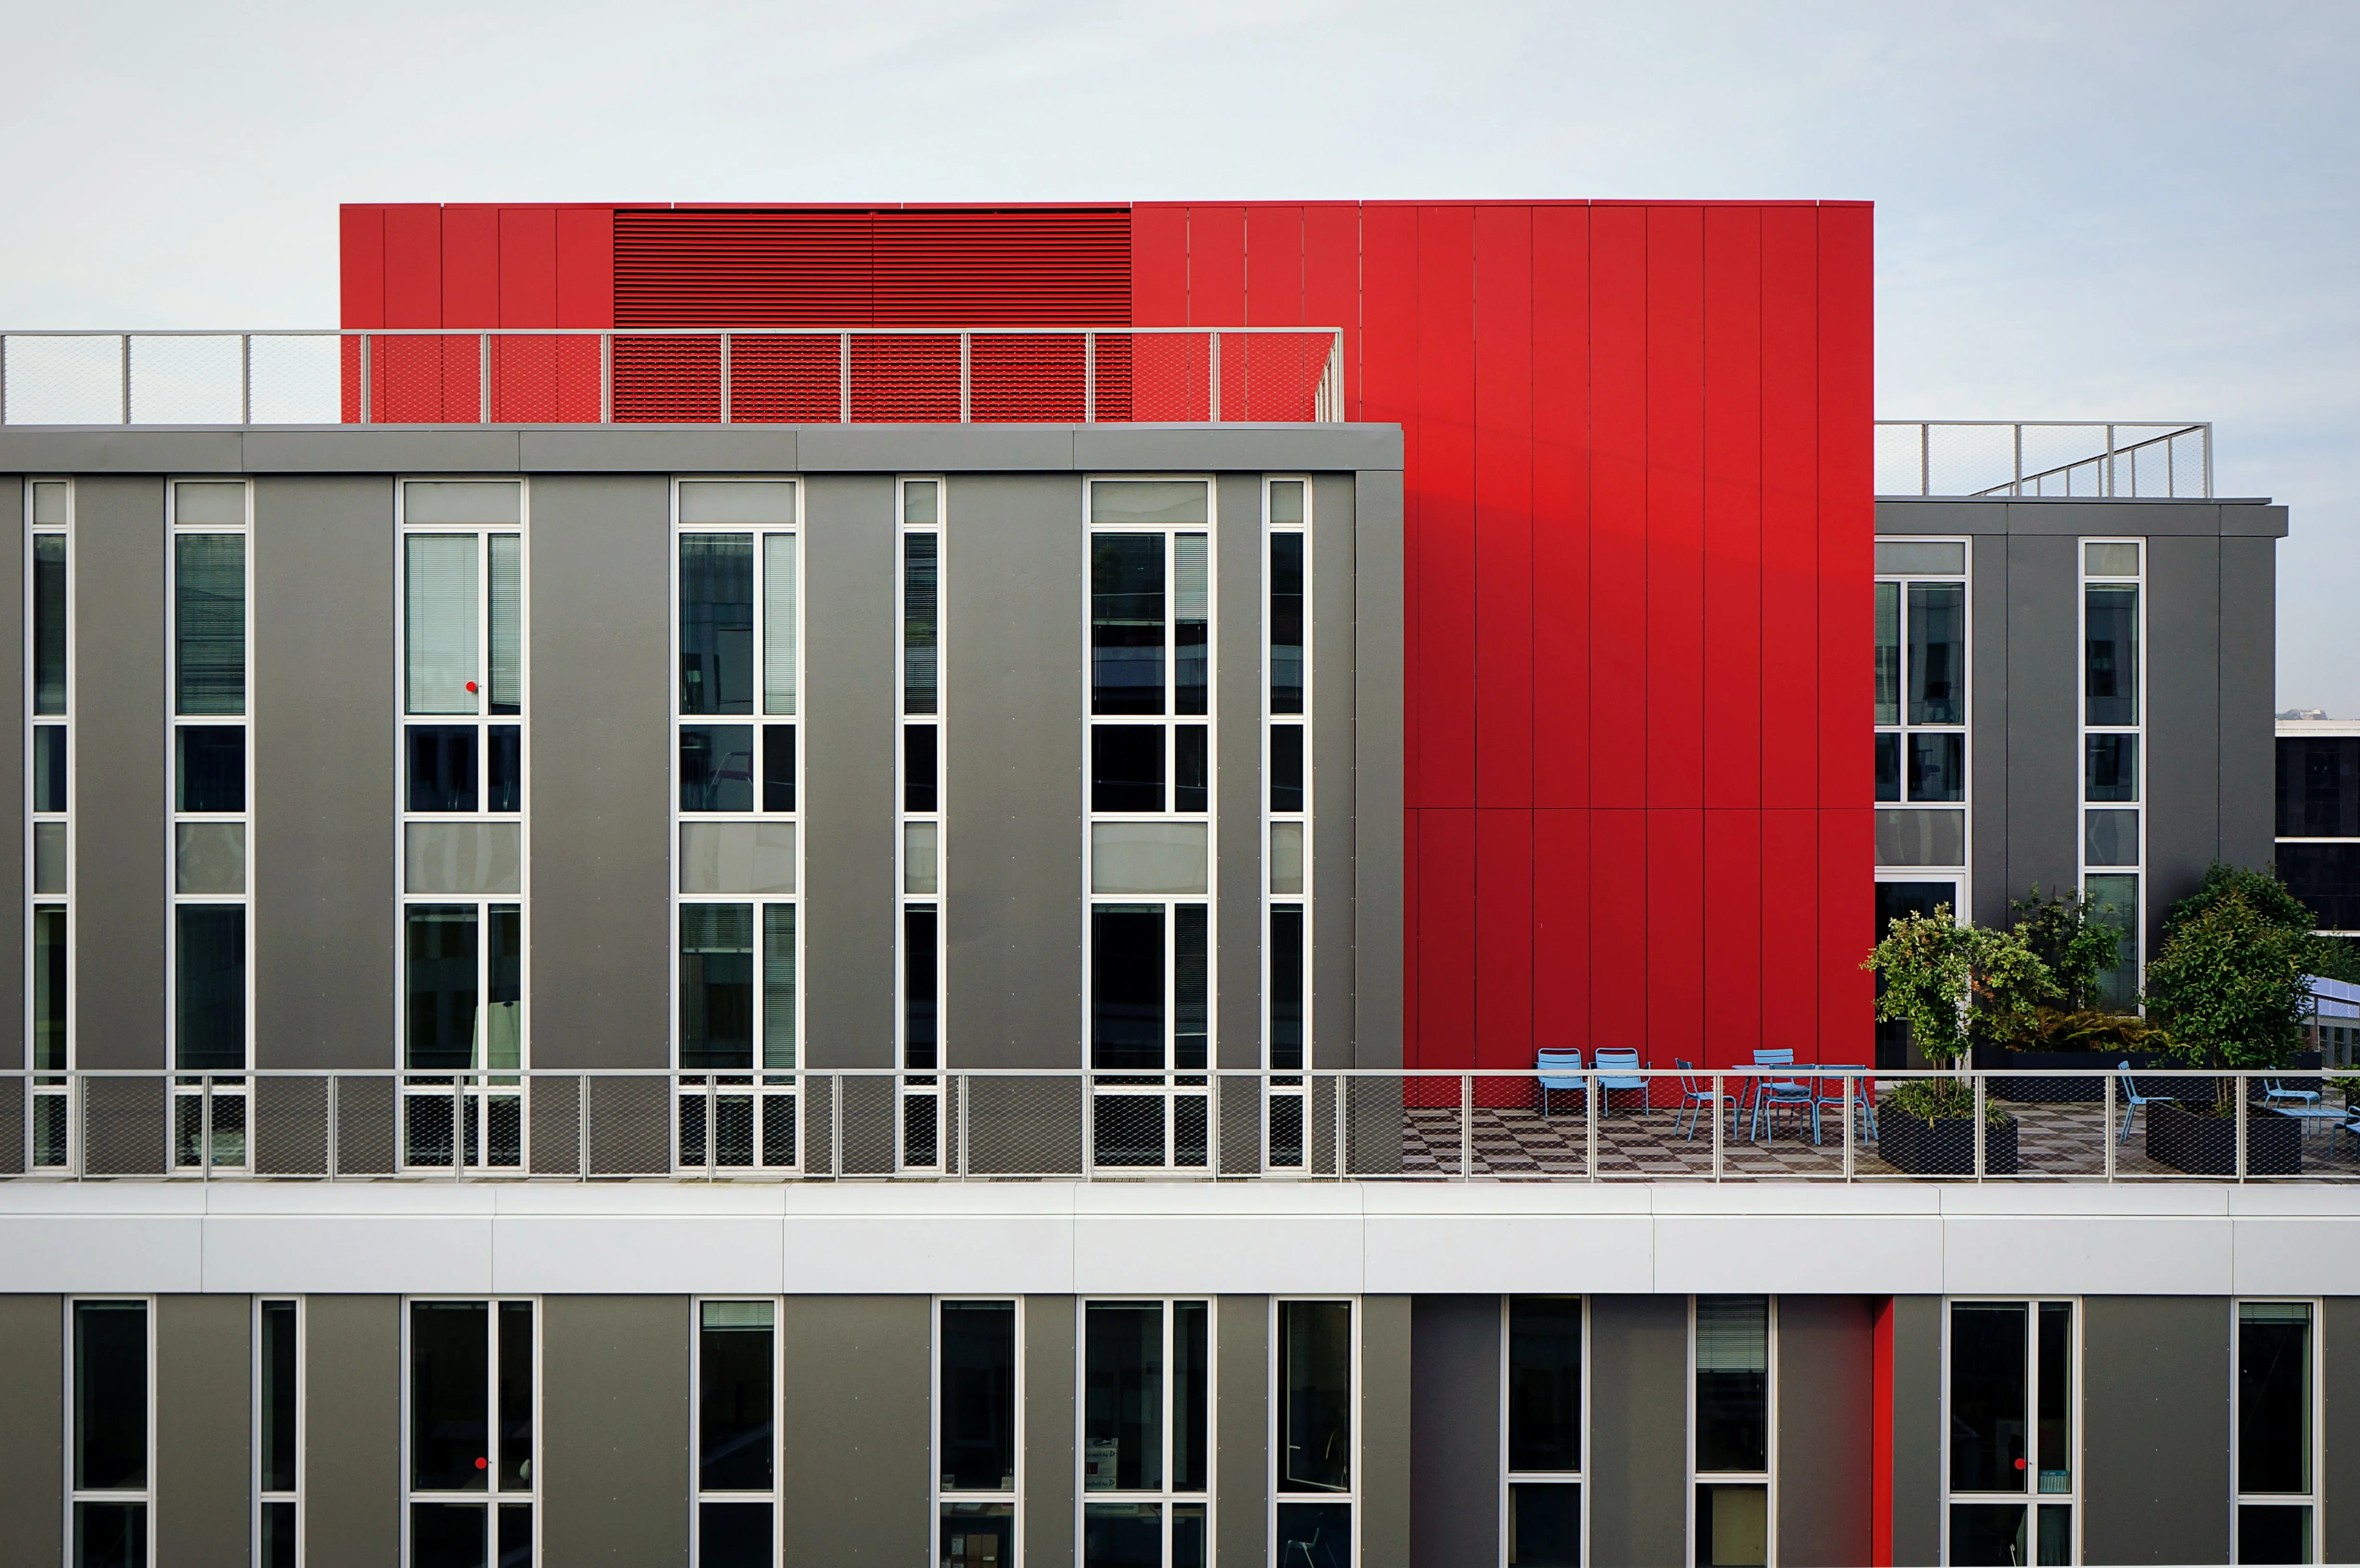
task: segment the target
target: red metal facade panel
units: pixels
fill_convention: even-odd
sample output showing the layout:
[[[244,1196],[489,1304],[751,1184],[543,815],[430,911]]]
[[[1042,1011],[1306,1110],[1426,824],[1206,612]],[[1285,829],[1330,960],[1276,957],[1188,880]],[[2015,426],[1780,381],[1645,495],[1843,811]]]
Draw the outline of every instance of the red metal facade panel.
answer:
[[[1646,572],[1646,215],[1643,207],[1594,207],[1591,223],[1591,590],[1587,610],[1590,639],[1590,800],[1595,808],[1635,808],[1647,803],[1646,705],[1648,655]]]
[[[1763,613],[1764,616],[1762,732],[1763,804],[1781,809],[1816,803],[1819,736],[1816,628],[1819,334],[1817,276],[1817,213],[1810,209],[1770,208],[1763,211]]]
[[[1646,460],[1646,801],[1652,808],[1692,808],[1701,804],[1705,708],[1703,686],[1703,317],[1702,210],[1692,205],[1647,208]]]
[[[1474,1054],[1477,1066],[1515,1069],[1530,1067],[1535,999],[1534,995],[1535,899],[1534,812],[1522,810],[1479,810],[1473,813],[1477,834],[1475,928]],[[1505,1081],[1493,1086],[1485,1103],[1523,1104],[1530,1095],[1523,1082]]]
[[[1532,211],[1529,207],[1489,206],[1476,209],[1474,295],[1476,306],[1474,517],[1476,540],[1475,647],[1476,799],[1484,807],[1531,807],[1534,712]]]
[[[1246,306],[1243,324],[1260,326],[1337,325],[1331,321],[1306,321],[1303,310],[1305,294],[1305,212],[1297,206],[1256,206],[1245,211]]]
[[[1416,299],[1418,332],[1414,399],[1421,432],[1420,462],[1405,475],[1404,495],[1415,498],[1415,517],[1408,530],[1411,572],[1418,583],[1419,659],[1408,672],[1410,698],[1420,705],[1422,743],[1409,776],[1409,805],[1461,807],[1475,804],[1475,593],[1473,375],[1475,360],[1471,208],[1437,206],[1418,208]]]
[[[1437,1061],[1452,1065],[1475,1065],[1476,911],[1476,817],[1472,809],[1428,809],[1410,813],[1418,819],[1418,899],[1411,911],[1419,968],[1417,1033],[1420,1066]]]
[[[1534,212],[1533,390],[1534,790],[1536,805],[1584,808],[1590,803],[1590,499],[1589,208],[1582,206],[1540,207]]]
[[[1762,588],[1761,567],[1762,485],[1761,219],[1758,210],[1716,207],[1705,209],[1705,262],[1703,648],[1705,736],[1704,802],[1708,808],[1752,811],[1761,802]]]
[[[1707,809],[1703,813],[1704,837],[1702,875],[1708,922],[1700,954],[1701,1011],[1714,1062],[1744,1063],[1761,1042],[1761,990],[1763,976],[1763,813],[1752,809]],[[1704,1041],[1691,1041],[1698,1049],[1672,1053],[1698,1062]]]

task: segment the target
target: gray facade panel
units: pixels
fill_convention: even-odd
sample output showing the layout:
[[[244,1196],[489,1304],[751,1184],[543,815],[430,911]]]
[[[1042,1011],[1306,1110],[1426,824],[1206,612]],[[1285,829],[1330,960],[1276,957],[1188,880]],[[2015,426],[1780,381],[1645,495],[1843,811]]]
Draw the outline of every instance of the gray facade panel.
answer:
[[[1420,1295],[1413,1300],[1411,1443],[1412,1451],[1410,1563],[1416,1568],[1499,1568],[1499,1495],[1502,1473],[1502,1299],[1492,1295]]]
[[[1687,1562],[1688,1297],[1678,1295],[1594,1296],[1590,1303],[1590,1424],[1587,1452],[1591,1563],[1601,1568],[1668,1568]]]
[[[1931,1296],[1897,1296],[1890,1299],[1891,1327],[1892,1516],[1891,1563],[1905,1565],[1939,1563],[1943,1536],[1940,1502],[1943,1493],[1943,1301]]]
[[[1347,425],[1196,426],[1093,425],[1072,427],[1076,467],[1089,472],[1181,469],[1284,473],[1402,470],[1404,442],[1399,426],[1373,423]]]
[[[2234,865],[2269,868],[2275,860],[2275,541],[2267,538],[2229,537],[2221,540],[2220,714],[2216,752],[2219,772],[2219,858]]]
[[[594,428],[528,429],[515,433],[519,465],[527,473],[633,473],[656,475],[705,472],[741,475],[769,473],[793,474],[801,467],[797,429],[776,426],[631,426]]]
[[[1872,1561],[1871,1541],[1874,1330],[1870,1301],[1858,1296],[1780,1296],[1777,1305],[1778,1386],[1791,1394],[1778,1404],[1777,1561],[1788,1568],[1850,1568]]]
[[[2083,1560],[2093,1564],[2228,1563],[2231,1312],[2218,1297],[2094,1297],[2085,1299]]]
[[[1261,1563],[1268,1553],[1268,1502],[1271,1484],[1270,1301],[1263,1296],[1223,1296],[1216,1304],[1215,1497],[1216,1559],[1222,1563]]]
[[[530,1060],[541,1068],[659,1068],[670,1066],[669,798],[672,786],[669,494],[663,478],[536,478],[530,495],[527,819],[530,833]]]
[[[1060,425],[1024,426],[929,424],[925,425],[806,426],[798,432],[801,461],[805,472],[850,471],[890,472],[1023,472],[1072,470],[1075,466],[1075,427]]]
[[[158,1520],[169,1521],[164,1560],[182,1568],[249,1568],[251,1556],[252,1303],[248,1297],[226,1295],[170,1295],[157,1299],[156,1508]]]
[[[926,1561],[931,1539],[929,1468],[934,1452],[931,1427],[931,1301],[924,1296],[798,1296],[786,1299],[780,1323],[783,1357],[781,1408],[784,1411],[781,1479],[783,1561],[794,1563],[905,1565]]]
[[[1027,1565],[1071,1564],[1076,1561],[1075,1518],[1076,1475],[1076,1299],[1069,1296],[1037,1296],[1025,1299],[1023,1330],[1024,1561]]]
[[[396,957],[396,555],[393,486],[385,477],[265,478],[255,485],[251,685],[255,757],[255,949],[257,1065],[272,1068],[384,1068],[397,1061],[394,996]]]
[[[236,430],[195,430],[13,427],[0,428],[0,469],[34,474],[235,474],[244,468],[246,434]]]
[[[2345,1297],[2326,1299],[2314,1346],[2323,1372],[2322,1432],[2320,1475],[2324,1528],[2323,1560],[2329,1563],[2360,1563],[2360,1355],[2353,1347],[2360,1345],[2360,1298]]]
[[[73,1061],[79,1068],[157,1069],[166,1065],[166,830],[168,790],[165,689],[165,520],[163,482],[149,477],[83,477],[75,485],[71,677],[73,844],[75,1032]]]
[[[1361,1413],[1360,1437],[1361,1472],[1357,1481],[1360,1504],[1361,1568],[1406,1568],[1411,1561],[1413,1459],[1413,1297],[1372,1294],[1361,1300]]]
[[[1218,955],[1216,1040],[1219,1065],[1250,1069],[1262,1066],[1262,892],[1265,882],[1262,833],[1264,790],[1262,726],[1264,705],[1263,626],[1267,600],[1261,480],[1259,475],[1228,474],[1218,478],[1216,660],[1217,848],[1215,940]]]
[[[542,1303],[542,1546],[552,1563],[661,1565],[687,1563],[689,1544],[692,1306],[682,1297],[550,1295]]]
[[[1356,660],[1352,698],[1354,759],[1354,1064],[1363,1067],[1398,1066],[1403,1061],[1404,728],[1404,528],[1402,475],[1397,472],[1361,471],[1354,481],[1354,613]]]
[[[306,1561],[362,1568],[395,1568],[400,1558],[400,1302],[395,1296],[311,1296],[305,1302],[305,1447],[302,1462]]]
[[[1361,829],[1356,800],[1355,713],[1359,629],[1355,624],[1360,570],[1351,475],[1323,475],[1313,480],[1309,596],[1312,730],[1310,757],[1312,822],[1306,872],[1313,898],[1312,1010],[1313,1060],[1322,1065],[1390,1065],[1399,1063],[1398,1038],[1392,1056],[1360,1057],[1354,1036],[1358,949],[1348,938],[1355,924],[1356,874]],[[1383,649],[1388,628],[1381,624],[1370,629],[1376,648]],[[1387,837],[1381,830],[1375,835],[1381,852]]]
[[[2155,953],[2154,933],[2171,901],[2193,889],[2221,849],[2223,713],[2222,541],[2217,539],[2150,538],[2147,549],[2146,660],[2147,681],[2145,702],[2147,886],[2145,890],[2149,958]],[[2255,804],[2267,829],[2274,823],[2274,779],[2267,774]],[[2262,709],[2265,768],[2274,768],[2267,706]],[[2267,844],[2256,865],[2272,864]]]
[[[1876,530],[1881,534],[1978,534],[2069,537],[2209,537],[2229,535],[2286,537],[2289,509],[2259,500],[2040,498],[1926,498],[1885,496],[1875,501]]]
[[[2257,501],[2226,503],[2220,508],[2221,532],[2225,537],[2286,538],[2289,531],[2289,509],[2284,506],[2275,506]]]
[[[2009,655],[2008,540],[2003,536],[1983,536],[1972,539],[1970,601],[1970,699],[1971,862],[1972,920],[1981,924],[2006,927],[2009,896]]]
[[[2080,726],[2079,568],[2072,541],[2066,538],[2011,537],[2005,588],[2008,619],[2006,738],[2007,773],[2007,861],[2000,899],[2023,897],[2036,881],[2047,892],[2079,885]]]
[[[515,429],[455,426],[366,429],[343,426],[304,429],[249,430],[242,433],[242,464],[247,473],[397,474],[509,474],[521,472],[519,432]]]
[[[14,506],[19,528],[14,531],[14,548],[0,554],[0,724],[24,746],[27,627],[25,578],[28,548],[23,525],[29,517],[30,497],[18,475],[0,474],[0,505]],[[0,847],[0,952],[26,953],[25,896],[28,890],[23,834],[19,832]],[[26,1018],[25,965],[19,963],[0,964],[0,1015],[15,1020]],[[21,762],[16,768],[0,770],[0,806],[9,821],[22,822],[27,816],[26,779],[30,769]],[[5,1057],[8,1066],[30,1065],[29,1041],[24,1051]],[[0,1157],[0,1171],[10,1168],[7,1160]]]
[[[804,638],[810,678],[802,695],[803,819],[805,887],[802,902],[807,1009],[805,1062],[818,1067],[889,1067],[895,1064],[896,903],[890,877],[879,871],[895,865],[898,653],[897,528],[893,483],[884,475],[806,479]]]
[[[1081,1062],[1084,570],[1081,481],[1054,475],[951,479],[944,548],[946,1017],[956,1021],[945,1044],[949,1062],[962,1067],[1072,1067]]]
[[[51,1564],[62,1561],[62,1508],[65,1483],[63,1425],[64,1334],[62,1301],[54,1295],[0,1294],[0,1510],[16,1563]]]

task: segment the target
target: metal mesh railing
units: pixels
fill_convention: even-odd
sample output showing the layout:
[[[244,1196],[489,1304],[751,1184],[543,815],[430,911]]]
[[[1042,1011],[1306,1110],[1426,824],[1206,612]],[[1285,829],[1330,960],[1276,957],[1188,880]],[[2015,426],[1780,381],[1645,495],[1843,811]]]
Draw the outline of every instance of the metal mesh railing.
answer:
[[[2207,498],[2212,495],[2212,425],[2202,421],[1880,421],[1874,430],[1875,493],[1883,496]]]
[[[618,1180],[1012,1180],[1270,1179],[1433,1181],[2360,1181],[2360,1111],[2325,1079],[2282,1074],[2119,1071],[1921,1073],[1802,1066],[1694,1072],[1611,1069],[1565,1073],[1376,1070],[1163,1073],[1038,1070],[910,1073],[887,1071],[148,1073],[113,1072],[0,1075],[0,1179]]]
[[[1338,422],[1343,417],[1341,332],[1328,328],[1129,328],[1115,330],[1046,328],[785,330],[438,330],[0,333],[0,423],[28,426],[154,425],[745,422]]]

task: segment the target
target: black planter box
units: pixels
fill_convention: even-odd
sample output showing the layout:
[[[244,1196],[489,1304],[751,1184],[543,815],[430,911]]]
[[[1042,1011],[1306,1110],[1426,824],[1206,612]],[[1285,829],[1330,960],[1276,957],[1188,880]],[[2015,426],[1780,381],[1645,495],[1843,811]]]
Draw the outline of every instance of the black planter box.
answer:
[[[2147,1105],[2146,1151],[2150,1159],[2192,1175],[2235,1176],[2236,1137],[2234,1120],[2168,1102]],[[2300,1175],[2303,1167],[2300,1121],[2267,1109],[2247,1108],[2247,1173],[2267,1176]]]
[[[2070,1072],[2081,1076],[2056,1079],[1994,1077],[1987,1085],[1988,1097],[2020,1104],[2096,1103],[2103,1098],[2104,1085],[2098,1074],[2114,1071],[2127,1059],[2135,1074],[2148,1069],[2180,1065],[2158,1052],[2051,1052],[2015,1051],[1997,1047],[1977,1046],[1972,1065],[1980,1071]]]
[[[1879,1153],[1885,1161],[1912,1175],[1972,1175],[1975,1172],[1972,1117],[1943,1117],[1929,1123],[1887,1105],[1879,1111]],[[2018,1170],[2018,1123],[2013,1118],[1986,1127],[1985,1173],[1994,1175],[2015,1175]]]

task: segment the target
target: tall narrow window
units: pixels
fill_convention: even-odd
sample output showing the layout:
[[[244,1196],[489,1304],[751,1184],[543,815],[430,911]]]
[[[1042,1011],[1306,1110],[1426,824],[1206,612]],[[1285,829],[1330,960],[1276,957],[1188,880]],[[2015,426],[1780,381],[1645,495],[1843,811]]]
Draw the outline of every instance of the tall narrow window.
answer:
[[[945,1568],[1005,1568],[1018,1561],[1020,1391],[1018,1303],[1003,1301],[942,1301],[937,1308],[936,1486],[936,1562]]]
[[[31,716],[26,741],[28,762],[30,972],[26,988],[30,1003],[25,1066],[31,1070],[31,1160],[36,1168],[60,1169],[73,1162],[70,1070],[74,1066],[69,955],[72,923],[71,875],[71,754],[73,731],[70,711],[70,551],[72,487],[69,482],[44,480],[27,485],[27,662],[25,706]]]
[[[145,1300],[75,1301],[71,1303],[70,1477],[71,1488],[71,1540],[69,1544],[72,1568],[144,1568],[150,1562],[154,1412],[150,1306]]]
[[[1694,1299],[1692,1467],[1695,1475],[1692,1559],[1699,1568],[1760,1568],[1769,1563],[1775,1407],[1771,1368],[1772,1301],[1762,1296],[1700,1296]]]
[[[1087,1301],[1083,1325],[1084,1375],[1081,1467],[1083,1568],[1205,1568],[1208,1561],[1210,1355],[1209,1301]]]
[[[409,1384],[406,1476],[410,1568],[474,1568],[487,1563],[530,1568],[535,1549],[537,1363],[534,1302],[525,1300],[415,1301],[409,1303],[407,1323]]]
[[[1100,480],[1088,485],[1089,693],[1087,860],[1092,900],[1088,927],[1089,1062],[1095,1073],[1089,1155],[1096,1164],[1203,1169],[1209,1160],[1210,963],[1207,943],[1210,820],[1214,795],[1211,487],[1205,479]]]
[[[677,675],[675,698],[677,959],[674,1049],[678,1068],[675,1158],[683,1167],[783,1169],[796,1161],[796,1113],[799,839],[799,485],[792,480],[681,480],[674,485]]]
[[[2144,852],[2142,798],[2142,540],[2082,540],[2081,547],[2084,651],[2082,690],[2082,754],[2084,791],[2081,842],[2082,887],[2094,906],[2095,921],[2114,933],[2117,952],[2099,977],[2097,1005],[2114,1012],[2135,1011],[2142,966],[2142,877]]]
[[[701,1568],[767,1568],[776,1561],[778,1503],[778,1397],[776,1304],[770,1301],[706,1301],[697,1303],[695,1563]]]
[[[530,1064],[529,1014],[523,991],[528,780],[527,499],[523,485],[507,481],[411,481],[402,484],[402,656],[404,706],[400,750],[403,853],[402,1137],[405,1165],[519,1170],[527,1164],[524,1069]]]
[[[2075,1372],[2077,1340],[2072,1302],[1953,1301],[1949,1312],[1947,1562],[1956,1564],[2065,1564],[2079,1561],[2074,1504],[2078,1485]]]
[[[300,1568],[302,1427],[300,1303],[298,1300],[263,1300],[257,1301],[255,1414],[255,1532],[257,1568]]]
[[[1297,1073],[1307,1065],[1310,890],[1306,862],[1311,835],[1308,785],[1310,648],[1306,607],[1310,487],[1306,478],[1273,478],[1264,481],[1266,564],[1264,735],[1265,739],[1264,1018],[1263,1066],[1273,1074],[1265,1099],[1264,1160],[1269,1168],[1302,1168],[1308,1158],[1304,1137],[1308,1089]]]
[[[943,906],[945,752],[943,739],[942,580],[945,484],[938,478],[906,478],[899,485],[901,569],[901,740],[899,814],[901,863],[901,1078],[900,1161],[905,1169],[938,1169],[950,1155],[944,1148],[943,1083],[934,1071],[947,1064],[945,1054]]]
[[[1875,847],[1877,866],[1916,881],[1926,881],[1928,868],[1954,869],[1963,888],[1968,833],[1968,636],[1967,541],[1888,538],[1876,541],[1874,629]]]
[[[1578,1568],[1582,1561],[1582,1478],[1584,1301],[1580,1297],[1516,1297],[1505,1300],[1504,1366],[1506,1527],[1507,1568]]]
[[[2233,1562],[2243,1564],[2301,1564],[2321,1562],[2318,1519],[2321,1498],[2314,1303],[2306,1301],[2241,1301],[2236,1305],[2235,1537]]]
[[[1347,1568],[1358,1560],[1355,1546],[1357,1356],[1352,1302],[1346,1301],[1282,1301],[1274,1303],[1276,1378],[1273,1522],[1274,1561],[1281,1563],[1308,1563],[1317,1568]]]

